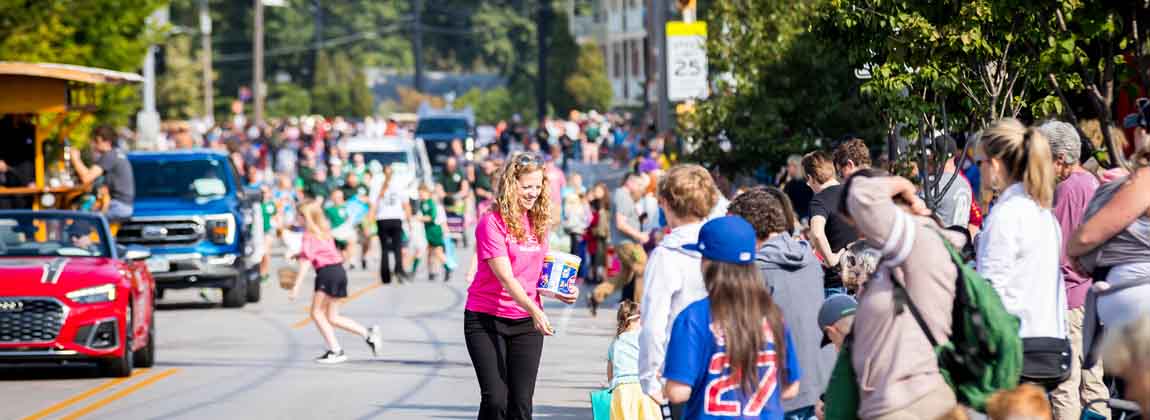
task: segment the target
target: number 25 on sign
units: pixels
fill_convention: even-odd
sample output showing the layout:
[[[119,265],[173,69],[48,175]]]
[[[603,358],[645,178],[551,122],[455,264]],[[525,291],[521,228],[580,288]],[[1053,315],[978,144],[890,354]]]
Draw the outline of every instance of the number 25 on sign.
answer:
[[[683,22],[673,21],[666,24],[667,43],[667,66],[668,98],[673,101],[705,98],[708,94],[706,43],[706,22]]]

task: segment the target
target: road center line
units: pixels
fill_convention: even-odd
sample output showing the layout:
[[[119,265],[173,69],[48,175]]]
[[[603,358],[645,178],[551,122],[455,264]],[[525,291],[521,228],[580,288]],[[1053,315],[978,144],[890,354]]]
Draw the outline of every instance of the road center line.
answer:
[[[180,368],[170,368],[125,388],[111,395],[86,406],[60,419],[63,420],[72,420],[77,419],[109,404],[155,383],[165,378],[173,375],[179,372]]]
[[[91,397],[123,383],[133,378],[137,378],[147,375],[151,369],[143,368],[133,373],[131,377],[113,379],[105,382],[95,387],[62,401],[24,418],[21,420],[39,420],[69,407],[76,403]]]
[[[382,283],[378,282],[373,282],[373,284],[357,291],[343,299],[343,304],[353,301],[382,286]],[[292,329],[300,329],[306,327],[311,322],[310,309],[309,311],[309,315],[292,325]]]

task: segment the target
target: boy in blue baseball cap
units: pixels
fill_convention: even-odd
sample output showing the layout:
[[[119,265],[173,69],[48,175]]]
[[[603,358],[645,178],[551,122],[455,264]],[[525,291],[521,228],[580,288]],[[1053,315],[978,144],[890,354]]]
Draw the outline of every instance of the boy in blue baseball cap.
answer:
[[[768,419],[778,419],[783,417],[782,399],[793,398],[798,392],[801,373],[789,332],[784,326],[781,311],[773,301],[754,262],[756,251],[756,235],[751,224],[739,216],[726,216],[707,222],[700,231],[698,243],[686,247],[702,254],[702,266],[708,297],[688,306],[675,320],[665,362],[666,396],[671,403],[686,403],[684,418],[710,420],[730,417]]]

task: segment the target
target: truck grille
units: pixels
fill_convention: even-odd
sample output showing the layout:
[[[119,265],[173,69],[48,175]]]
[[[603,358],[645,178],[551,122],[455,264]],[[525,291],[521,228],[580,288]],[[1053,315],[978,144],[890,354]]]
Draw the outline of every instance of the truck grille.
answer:
[[[199,222],[192,220],[180,220],[176,221],[130,221],[122,224],[117,234],[117,239],[120,243],[127,244],[154,245],[188,245],[197,243],[204,238],[204,228]]]
[[[56,339],[64,322],[65,314],[63,305],[54,299],[46,298],[0,298],[0,343],[52,342]]]

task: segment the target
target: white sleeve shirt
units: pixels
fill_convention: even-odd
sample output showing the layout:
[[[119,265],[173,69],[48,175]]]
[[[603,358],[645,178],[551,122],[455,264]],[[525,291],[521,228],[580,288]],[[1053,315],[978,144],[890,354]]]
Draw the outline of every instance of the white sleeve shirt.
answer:
[[[1027,195],[1021,184],[1014,184],[1003,193],[989,214],[977,244],[977,271],[990,282],[1001,298],[1006,309],[1021,319],[1020,336],[1025,337],[1066,337],[1065,317],[1066,299],[1061,277],[1060,260],[1061,232],[1051,210],[1043,208]]]

